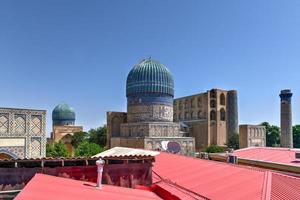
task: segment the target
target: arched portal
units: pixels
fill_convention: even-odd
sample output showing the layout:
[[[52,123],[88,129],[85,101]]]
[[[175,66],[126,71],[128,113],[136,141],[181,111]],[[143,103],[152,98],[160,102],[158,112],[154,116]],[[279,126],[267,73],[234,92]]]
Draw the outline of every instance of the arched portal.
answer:
[[[66,146],[67,150],[70,155],[74,155],[74,148],[72,144],[72,135],[70,134],[68,134],[64,136],[61,140]]]
[[[0,149],[0,160],[3,159],[17,159],[18,157],[18,156],[11,152],[5,149]]]

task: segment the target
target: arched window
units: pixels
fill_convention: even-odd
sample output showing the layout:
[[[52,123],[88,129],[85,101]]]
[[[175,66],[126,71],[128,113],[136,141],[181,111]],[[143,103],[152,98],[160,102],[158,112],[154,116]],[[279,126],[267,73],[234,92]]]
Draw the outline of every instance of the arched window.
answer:
[[[179,110],[182,110],[182,102],[179,102]]]
[[[216,106],[216,101],[215,100],[211,100],[210,103],[211,108],[215,108]]]
[[[201,119],[201,111],[199,111],[198,114],[198,119]]]
[[[186,98],[185,103],[185,109],[189,108],[188,107],[188,100]]]
[[[225,121],[226,119],[226,113],[224,108],[223,107],[220,111],[220,119],[221,121]]]
[[[225,96],[223,92],[220,96],[220,103],[221,105],[225,105]]]
[[[210,120],[216,120],[216,113],[213,109],[210,113]]]
[[[200,107],[202,103],[202,98],[200,97],[198,97],[198,104],[197,102],[198,106],[199,107]]]
[[[191,99],[191,108],[194,108],[194,99]]]
[[[185,112],[185,114],[184,118],[187,119],[188,119],[188,112]]]
[[[113,116],[112,123],[112,137],[115,137],[120,136],[120,126],[122,122],[122,121],[119,117],[115,116],[114,118]]]
[[[211,90],[210,93],[210,97],[212,98],[216,98],[216,91],[215,90]]]

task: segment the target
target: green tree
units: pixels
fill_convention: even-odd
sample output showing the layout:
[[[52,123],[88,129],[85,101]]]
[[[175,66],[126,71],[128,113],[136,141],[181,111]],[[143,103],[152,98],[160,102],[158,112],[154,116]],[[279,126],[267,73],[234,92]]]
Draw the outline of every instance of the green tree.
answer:
[[[235,150],[235,149],[239,149],[239,136],[238,134],[235,134],[231,135],[228,139],[228,143],[226,144],[228,148],[231,148]]]
[[[266,146],[273,147],[279,146],[280,144],[280,128],[278,126],[272,125],[271,126],[268,122],[264,122],[260,124],[263,126],[265,126],[266,130]]]
[[[211,145],[207,147],[204,149],[204,152],[211,153],[219,153],[224,152],[224,148],[216,145]]]
[[[293,147],[296,148],[300,148],[300,125],[297,125],[293,126]]]
[[[88,140],[88,133],[86,132],[77,132],[73,134],[71,143],[74,148],[76,148],[83,142]]]
[[[90,143],[86,141],[85,141],[81,143],[80,143],[78,147],[76,148],[75,152],[75,156],[82,156],[89,157],[97,154],[103,151],[104,149],[99,146],[99,145],[94,143]]]
[[[69,155],[69,153],[68,153],[66,145],[61,141],[58,142],[53,144],[47,144],[46,147],[46,156],[49,157],[68,157]]]
[[[106,146],[107,138],[107,129],[106,124],[105,126],[96,128],[97,129],[91,129],[88,131],[89,137],[88,141],[91,143],[95,143],[101,146],[101,147],[105,147]]]

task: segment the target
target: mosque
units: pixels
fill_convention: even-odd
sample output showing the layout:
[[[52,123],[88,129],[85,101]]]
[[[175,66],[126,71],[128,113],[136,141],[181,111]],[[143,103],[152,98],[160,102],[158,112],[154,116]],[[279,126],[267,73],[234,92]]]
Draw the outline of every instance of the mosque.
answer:
[[[150,59],[144,59],[132,68],[128,75],[126,85],[127,109],[127,113],[123,112],[107,112],[108,142],[109,148],[120,146],[124,147],[141,148],[152,150],[165,150],[178,151],[178,153],[186,155],[192,155],[195,150],[195,139],[192,137],[186,137],[185,132],[181,131],[180,123],[173,122],[173,110],[174,88],[174,83],[172,75],[168,69],[162,64],[157,61]]]
[[[58,105],[57,105],[52,112],[52,118],[53,130],[51,134],[51,137],[50,142],[56,142],[61,141],[65,143],[67,147],[69,153],[72,155],[74,154],[74,148],[71,143],[73,134],[77,132],[82,132],[84,127],[75,125],[76,115],[74,109],[71,107],[66,103],[62,103]]]

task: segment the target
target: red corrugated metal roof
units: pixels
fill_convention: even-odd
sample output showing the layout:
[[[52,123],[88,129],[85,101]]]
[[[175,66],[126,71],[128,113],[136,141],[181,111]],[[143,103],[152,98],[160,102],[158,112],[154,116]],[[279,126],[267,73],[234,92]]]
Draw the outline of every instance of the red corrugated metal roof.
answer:
[[[274,173],[272,174],[271,183],[271,194],[270,196],[272,200],[292,199],[296,199],[299,200],[300,198],[300,188],[299,179],[288,176],[281,174]]]
[[[162,199],[154,193],[150,191],[143,190],[137,189],[132,189],[113,186],[107,185],[103,185],[102,189],[96,188],[94,183],[84,182],[74,180],[70,179],[57,177],[41,174],[36,174],[32,179],[15,199],[16,200],[55,200],[53,199],[62,200],[91,200],[95,199],[114,200],[157,200]]]
[[[234,152],[234,155],[238,156],[238,157],[247,159],[264,161],[271,162],[286,164],[300,167],[300,159],[296,159],[295,157],[295,153],[300,151],[300,149],[277,148],[265,147],[248,147],[250,148],[241,149]]]
[[[156,157],[156,162],[153,167],[154,179],[157,183],[158,186],[167,191],[171,191],[174,196],[179,195],[179,199],[190,199],[192,195],[197,196],[198,199],[220,199],[224,200],[228,199],[232,200],[249,199],[269,199],[268,196],[274,199],[273,196],[287,193],[291,194],[289,199],[299,199],[296,191],[300,192],[298,189],[300,186],[300,179],[284,175],[285,179],[281,181],[277,178],[279,175],[267,170],[218,162],[203,160],[177,155],[165,153],[162,153]],[[282,185],[286,187],[277,187],[276,184]],[[185,192],[178,192],[179,190]],[[176,194],[173,190],[176,190]]]

